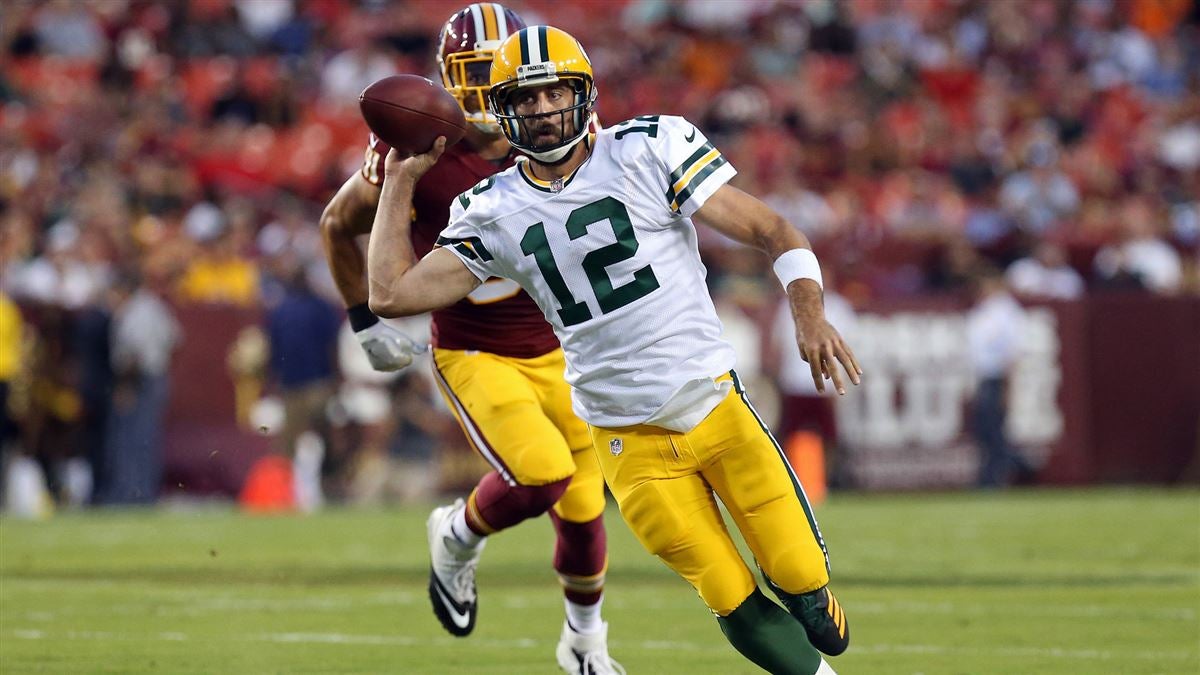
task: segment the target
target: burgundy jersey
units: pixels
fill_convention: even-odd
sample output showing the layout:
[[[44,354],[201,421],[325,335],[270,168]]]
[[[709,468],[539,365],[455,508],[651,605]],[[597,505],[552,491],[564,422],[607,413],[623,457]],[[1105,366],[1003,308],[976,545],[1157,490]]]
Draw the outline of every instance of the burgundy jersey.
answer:
[[[434,347],[457,350],[475,350],[518,358],[534,358],[558,348],[558,340],[537,305],[514,281],[494,277],[481,285],[466,298],[449,307],[432,312],[432,334]],[[418,259],[434,248],[438,235],[447,227],[451,200],[484,179],[512,165],[512,156],[499,164],[483,159],[459,143],[446,149],[436,164],[417,182],[413,197],[412,242]],[[381,186],[384,175],[384,162],[389,146],[372,134],[365,155],[361,176],[374,185]]]

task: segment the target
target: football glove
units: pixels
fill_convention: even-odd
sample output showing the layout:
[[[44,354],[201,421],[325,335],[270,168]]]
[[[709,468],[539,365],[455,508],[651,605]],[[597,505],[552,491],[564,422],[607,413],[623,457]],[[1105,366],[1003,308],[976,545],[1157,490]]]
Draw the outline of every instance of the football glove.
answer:
[[[415,356],[426,351],[426,347],[415,342],[402,332],[383,322],[379,321],[369,327],[355,332],[356,337],[365,352],[372,367],[377,371],[390,372],[401,370],[411,364]]]

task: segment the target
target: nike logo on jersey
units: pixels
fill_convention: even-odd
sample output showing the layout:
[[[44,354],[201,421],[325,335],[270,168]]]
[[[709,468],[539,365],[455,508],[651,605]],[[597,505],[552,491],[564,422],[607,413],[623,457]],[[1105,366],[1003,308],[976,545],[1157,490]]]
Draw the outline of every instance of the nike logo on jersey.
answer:
[[[443,608],[450,619],[459,629],[464,629],[469,625],[470,619],[469,607],[460,604],[453,599],[449,595],[443,587],[441,581],[434,575],[434,589]]]
[[[693,126],[690,134],[685,135],[685,142],[691,143],[695,139],[696,135],[696,128]]]

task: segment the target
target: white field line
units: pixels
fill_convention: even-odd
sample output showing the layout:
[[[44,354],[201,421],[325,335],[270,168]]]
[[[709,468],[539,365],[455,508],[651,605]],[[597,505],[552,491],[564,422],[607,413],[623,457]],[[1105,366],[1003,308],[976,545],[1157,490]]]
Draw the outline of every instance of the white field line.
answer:
[[[1088,604],[1071,604],[1050,607],[1025,604],[988,605],[980,604],[963,605],[951,602],[918,602],[899,601],[852,603],[848,608],[853,614],[876,615],[930,614],[978,617],[1022,616],[1029,617],[1080,619],[1135,618],[1144,620],[1197,622],[1200,611],[1187,607],[1155,607],[1135,608]],[[231,611],[283,612],[297,610],[332,612],[364,606],[419,606],[426,602],[424,595],[405,591],[392,591],[368,595],[362,598],[330,597],[315,597],[284,599],[250,598],[232,595],[216,595],[200,590],[169,589],[168,592],[151,591],[148,596],[177,598],[187,603],[172,607],[158,606],[152,612],[157,616],[200,616]],[[611,609],[690,610],[702,611],[702,606],[693,598],[683,601],[620,595],[606,598],[606,603]],[[558,607],[562,600],[551,591],[543,597],[505,595],[496,599],[498,605],[515,610]],[[47,621],[60,616],[82,614],[64,607],[53,610],[40,610],[23,615],[26,620]],[[112,614],[141,614],[147,611],[144,605],[126,602],[105,606],[105,612]]]
[[[1053,647],[968,647],[937,645],[868,644],[855,647],[856,653],[962,655],[1019,658],[1057,658],[1073,660],[1095,660],[1134,659],[1156,661],[1169,660],[1194,661],[1200,657],[1197,652],[1185,650],[1158,650],[1127,652],[1090,649],[1068,649]],[[460,640],[450,637],[329,633],[285,632],[244,636],[238,641],[293,644],[369,645],[406,647],[462,645]],[[15,638],[25,640],[76,640],[141,641],[152,640],[187,642],[193,640],[186,633],[164,632],[139,634],[102,631],[69,631],[53,633],[34,629],[16,629],[9,633]],[[720,643],[700,643],[651,640],[636,641],[614,640],[609,644],[613,650],[626,649],[661,650],[694,652],[721,652],[732,648]],[[549,648],[553,644],[549,640],[522,639],[472,639],[472,645],[509,649]],[[225,638],[205,637],[196,639],[200,642]]]
[[[979,617],[1020,615],[1030,617],[1061,618],[1137,618],[1145,620],[1195,622],[1200,616],[1200,609],[1189,607],[1154,607],[1136,608],[1089,604],[1073,604],[1046,606],[1013,603],[1001,605],[976,604],[966,605],[950,602],[926,602],[897,601],[893,602],[852,602],[848,608],[854,614],[935,614]],[[147,597],[180,599],[188,604],[177,608],[156,607],[154,614],[161,616],[199,616],[211,612],[236,611],[285,611],[300,609],[332,611],[365,605],[386,605],[409,606],[426,602],[425,595],[401,590],[373,593],[359,598],[333,597],[314,597],[294,599],[249,599],[242,595],[215,593],[208,589],[151,588],[138,588]],[[703,610],[693,596],[686,600],[619,594],[606,598],[606,604],[613,609]],[[6,585],[6,596],[16,590],[61,593],[65,584],[107,588],[126,584],[107,580],[23,580]],[[503,595],[495,600],[506,609],[522,609],[560,606],[562,600],[549,587],[546,596]],[[118,603],[105,607],[108,612],[145,613],[145,606],[131,603]],[[61,609],[27,614],[25,618],[45,621],[56,615],[71,614]]]
[[[895,614],[900,613],[984,616],[1016,615],[1055,618],[1101,618],[1114,617],[1148,619],[1168,621],[1195,621],[1200,613],[1197,609],[1185,607],[1159,607],[1153,608],[1119,607],[1089,604],[1042,607],[1019,604],[998,605],[974,604],[967,606],[949,602],[926,603],[924,602],[855,603],[849,609],[855,613],[874,614]]]
[[[232,612],[251,612],[274,613],[301,611],[313,613],[328,612],[339,612],[367,606],[404,606],[417,604],[417,596],[413,594],[383,598],[371,597],[362,599],[338,598],[302,598],[283,600],[237,598],[225,596],[192,598],[173,606],[158,605],[149,610],[144,604],[126,602],[110,605],[91,611],[82,611],[78,608],[60,607],[53,610],[35,610],[23,614],[23,618],[30,621],[47,622],[70,616],[78,616],[102,612],[107,615],[119,615],[124,616],[152,614],[157,617],[199,617]]]

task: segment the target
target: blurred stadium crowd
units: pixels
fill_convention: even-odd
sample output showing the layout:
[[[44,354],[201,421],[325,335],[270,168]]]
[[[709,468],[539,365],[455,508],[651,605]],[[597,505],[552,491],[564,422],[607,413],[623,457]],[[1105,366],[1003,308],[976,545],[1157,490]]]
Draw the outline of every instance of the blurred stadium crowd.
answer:
[[[1017,292],[1067,299],[1112,288],[1167,294],[1200,292],[1200,9],[1194,0],[719,0],[511,1],[527,22],[555,24],[581,37],[595,65],[602,123],[650,113],[682,114],[701,125],[740,172],[737,185],[760,196],[807,233],[851,304],[863,307],[879,299],[962,290],[982,262],[1004,269]],[[357,93],[376,79],[399,71],[433,75],[433,53],[441,21],[465,2],[390,2],[367,0],[54,0],[5,2],[0,9],[0,287],[25,317],[24,357],[0,356],[0,375],[10,406],[2,433],[50,463],[74,455],[102,457],[124,353],[131,372],[166,376],[177,334],[139,330],[137,320],[196,304],[234,306],[262,313],[266,348],[305,356],[306,368],[264,366],[265,391],[287,391],[319,381],[327,395],[339,377],[334,330],[308,330],[305,345],[282,345],[278,325],[340,317],[315,226],[324,201],[361,163],[367,133],[357,113]],[[714,288],[758,319],[771,314],[778,291],[757,256],[708,235],[703,240]],[[435,438],[455,435],[450,424],[425,430]],[[124,333],[101,327],[131,321]],[[138,501],[117,489],[112,501]]]

